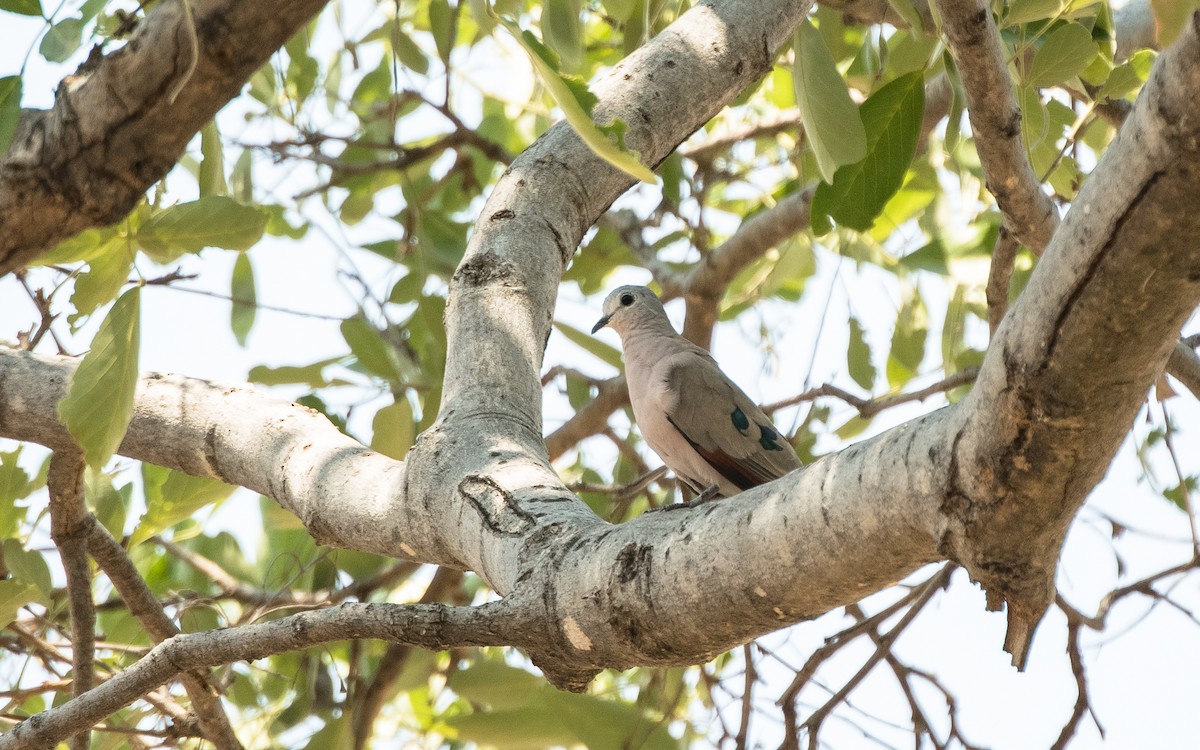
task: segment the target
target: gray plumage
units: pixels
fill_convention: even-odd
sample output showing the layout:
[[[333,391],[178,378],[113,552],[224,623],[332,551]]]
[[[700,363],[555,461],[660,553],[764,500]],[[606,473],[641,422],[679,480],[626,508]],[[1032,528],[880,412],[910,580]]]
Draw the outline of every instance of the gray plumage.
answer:
[[[645,441],[690,489],[706,497],[726,497],[777,478],[802,465],[791,446],[762,411],[736,384],[726,377],[709,353],[680,336],[673,328],[658,297],[645,286],[621,286],[604,299],[603,316],[593,329],[593,333],[608,325],[621,336],[629,394],[635,418]]]

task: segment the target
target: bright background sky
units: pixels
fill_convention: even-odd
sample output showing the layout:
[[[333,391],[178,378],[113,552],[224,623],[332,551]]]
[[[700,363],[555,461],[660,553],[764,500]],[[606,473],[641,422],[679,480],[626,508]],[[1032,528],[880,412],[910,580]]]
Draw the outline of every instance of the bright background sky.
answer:
[[[940,594],[904,635],[895,650],[907,663],[938,675],[957,696],[963,732],[969,740],[997,748],[1048,748],[1071,712],[1076,690],[1065,654],[1065,619],[1053,608],[1037,633],[1026,674],[1015,673],[1002,649],[1005,615],[984,612],[984,594],[959,572],[948,592]],[[1195,619],[1170,606],[1134,596],[1113,608],[1106,633],[1084,633],[1092,705],[1108,736],[1102,740],[1092,720],[1084,719],[1072,748],[1196,748],[1200,742],[1200,629]],[[863,321],[876,356],[886,353],[899,300],[892,276],[818,249],[818,268],[800,305],[769,302],[716,332],[714,356],[749,393],[764,402],[795,395],[807,384],[829,382],[853,388],[845,370],[847,308]],[[146,371],[175,372],[206,379],[240,382],[254,365],[302,364],[347,353],[337,322],[262,309],[245,350],[237,345],[229,329],[229,302],[163,287],[148,287],[143,296],[141,368]],[[1131,529],[1116,543],[1126,582],[1186,560],[1190,544],[1185,515],[1145,484],[1132,443],[1126,440],[1106,479],[1097,487],[1071,530],[1059,575],[1060,587],[1071,604],[1089,614],[1118,578],[1109,518]],[[252,251],[260,303],[343,318],[355,311],[357,290],[340,276],[348,259],[333,243],[339,229],[327,226],[330,236],[313,230],[299,243],[267,237]],[[513,97],[529,93],[528,64],[511,50],[495,47],[486,55],[461,61],[475,85]],[[793,668],[849,620],[837,612],[762,639],[762,643]],[[780,662],[765,658],[758,666],[767,684],[758,693],[757,741],[772,748],[780,739],[779,711],[771,704],[792,676]],[[909,712],[885,667],[880,667],[851,698],[851,704],[905,726]],[[43,24],[0,12],[0,76],[17,73]],[[1200,406],[1187,394],[1168,402],[1185,473],[1200,470]],[[226,294],[235,254],[212,250],[182,261],[183,270],[203,273],[183,286]],[[36,320],[34,308],[11,276],[0,280],[0,337],[9,339]],[[55,69],[34,54],[29,58],[24,106],[49,107],[57,81],[79,61]],[[259,513],[253,495],[242,491],[218,510],[213,522],[248,539]],[[563,287],[557,316],[578,328],[589,328],[599,314],[599,299],[584,300],[573,286]],[[546,366],[566,363],[600,377],[614,373],[556,334],[547,349]],[[865,643],[849,647],[819,679],[835,691],[870,652]],[[352,256],[360,274],[386,293],[396,267],[367,252]],[[875,746],[854,726],[833,719],[822,734],[832,747]],[[1174,601],[1194,613],[1200,611],[1200,576],[1170,582]],[[936,281],[922,285],[931,320],[930,342],[937,342],[945,292]],[[929,410],[930,405],[913,405],[886,412],[863,438]],[[572,412],[553,386],[547,390],[546,427],[551,430]],[[860,716],[863,728],[897,746],[907,746],[904,733]],[[283,177],[260,164],[257,178],[286,198],[293,194]],[[642,186],[617,204],[644,208],[654,197],[654,189]],[[194,198],[194,183],[183,174],[170,180],[179,200]],[[221,114],[224,133],[245,128],[236,111]],[[1153,468],[1164,484],[1173,484],[1173,470],[1156,455]],[[613,283],[648,281],[648,274],[630,271],[613,276]],[[920,696],[932,715],[938,715],[941,698],[932,692]],[[769,352],[763,353],[757,329],[761,322],[771,330]],[[270,133],[248,131],[241,136],[254,143],[269,140]],[[1144,409],[1133,431],[1142,437],[1149,430]],[[845,447],[827,438],[818,450],[831,451]],[[679,324],[683,309],[675,302],[667,310]],[[328,214],[313,213],[308,219],[328,225]],[[825,695],[809,691],[807,701],[818,704]],[[835,403],[835,412],[851,417],[852,409]],[[77,340],[81,350],[91,336],[87,328]],[[818,338],[818,324],[827,310],[827,326]],[[896,595],[885,591],[875,599],[889,601]],[[359,393],[351,398],[369,400],[377,394]],[[470,123],[469,102],[463,101],[463,114]],[[352,424],[365,436],[370,424]],[[588,450],[612,451],[599,442]],[[600,335],[615,346],[615,334]]]

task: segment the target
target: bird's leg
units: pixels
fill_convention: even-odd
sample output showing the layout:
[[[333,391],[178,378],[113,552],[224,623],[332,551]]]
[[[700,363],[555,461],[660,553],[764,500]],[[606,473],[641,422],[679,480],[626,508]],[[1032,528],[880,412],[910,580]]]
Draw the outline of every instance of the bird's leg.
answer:
[[[687,504],[691,507],[695,507],[720,498],[721,496],[717,484],[707,486],[700,495]]]

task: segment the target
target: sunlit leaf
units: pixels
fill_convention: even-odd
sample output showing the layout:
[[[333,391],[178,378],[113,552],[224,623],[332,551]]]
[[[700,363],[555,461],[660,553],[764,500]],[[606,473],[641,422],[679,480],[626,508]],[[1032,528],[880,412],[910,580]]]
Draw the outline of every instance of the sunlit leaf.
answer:
[[[144,252],[159,263],[168,263],[187,253],[195,253],[207,247],[244,251],[253,246],[262,236],[268,220],[266,212],[257,207],[244,205],[226,196],[213,195],[194,201],[175,205],[162,211],[141,225],[135,237]]]
[[[93,339],[91,350],[84,356],[72,375],[68,394],[58,405],[58,416],[83,450],[88,463],[96,468],[102,466],[115,452],[123,437],[133,414],[133,402],[138,376],[140,287],[135,287],[122,295],[112,307]]]
[[[136,545],[188,518],[205,506],[225,500],[236,488],[213,478],[193,476],[165,468],[142,463],[142,475],[147,507],[131,537],[130,546]]]
[[[897,316],[887,363],[887,377],[892,388],[898,388],[908,382],[916,373],[924,358],[928,328],[928,315],[923,301],[918,291],[911,287],[906,290],[905,299]]]
[[[822,36],[810,22],[806,20],[797,29],[793,43],[795,58],[793,73],[797,104],[801,110],[805,133],[814,153],[821,175],[826,182],[831,181],[840,166],[861,161],[867,154],[866,133],[858,109],[851,99],[844,80],[838,71]]]
[[[415,435],[415,426],[412,408],[406,397],[400,397],[393,403],[380,409],[372,420],[372,437],[370,445],[375,450],[394,459],[403,460],[413,442]]]
[[[514,22],[499,17],[500,23],[508,30],[526,51],[540,79],[562,110],[565,117],[575,131],[595,154],[613,166],[642,181],[652,185],[657,183],[654,173],[643,164],[636,153],[625,149],[609,137],[592,119],[591,112],[596,99],[582,80],[559,72],[558,62],[553,53],[548,49],[530,32],[521,30]],[[617,122],[606,127],[612,128]]]
[[[865,339],[864,331],[860,322],[853,317],[849,317],[849,341],[847,353],[847,365],[850,376],[860,387],[869,392],[872,390],[877,373],[872,358],[870,349]]]
[[[860,110],[867,134],[868,151],[862,160],[839,168],[832,181],[818,185],[812,204],[813,228],[817,233],[830,227],[824,216],[831,216],[841,225],[861,231],[868,231],[889,200],[901,186],[916,149],[924,106],[924,87],[922,73],[913,72],[888,83],[866,100]]]
[[[206,124],[201,130],[201,157],[198,182],[201,196],[218,195],[225,195],[227,191],[223,162],[224,150],[217,124],[214,120]]]
[[[388,344],[384,340],[377,329],[363,318],[355,316],[342,322],[340,329],[343,337],[360,364],[367,372],[390,382],[400,382],[400,374]]]
[[[234,265],[231,280],[231,329],[239,345],[245,346],[248,335],[254,324],[257,312],[257,303],[256,288],[253,267],[246,253],[239,253]]]
[[[18,14],[33,16],[42,16],[43,13],[40,0],[0,0],[0,10],[6,11]]]

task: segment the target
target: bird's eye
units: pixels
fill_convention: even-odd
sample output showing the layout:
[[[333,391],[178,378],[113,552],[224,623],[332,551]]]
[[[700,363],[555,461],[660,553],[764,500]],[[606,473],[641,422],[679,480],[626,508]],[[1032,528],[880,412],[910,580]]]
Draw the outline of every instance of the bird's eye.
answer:
[[[633,304],[634,300],[634,295],[626,293],[621,296],[620,301],[622,306],[629,306]]]

